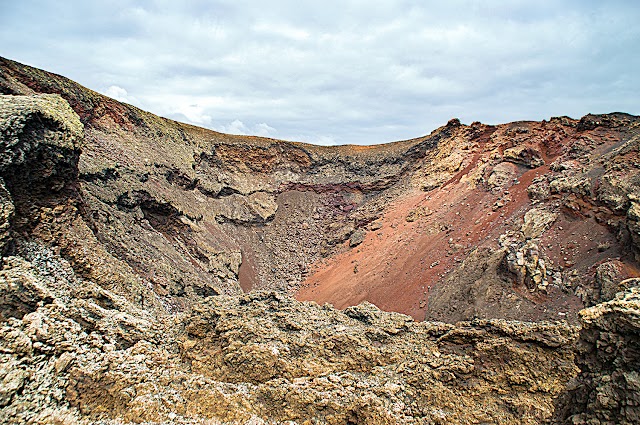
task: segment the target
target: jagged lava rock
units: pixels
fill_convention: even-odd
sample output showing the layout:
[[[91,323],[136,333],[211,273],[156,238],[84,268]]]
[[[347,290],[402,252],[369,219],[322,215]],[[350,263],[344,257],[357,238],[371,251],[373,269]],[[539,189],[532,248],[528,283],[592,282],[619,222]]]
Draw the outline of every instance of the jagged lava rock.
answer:
[[[65,78],[0,58],[0,230],[1,263],[0,282],[0,422],[73,424],[174,423],[528,423],[637,423],[637,288],[639,242],[638,117],[616,114],[488,126],[478,123],[467,126],[455,120],[421,138],[374,147],[324,147],[245,136],[230,136],[163,119],[84,88]],[[332,302],[344,310],[290,298],[298,288],[297,297]],[[608,300],[620,288],[628,291]]]

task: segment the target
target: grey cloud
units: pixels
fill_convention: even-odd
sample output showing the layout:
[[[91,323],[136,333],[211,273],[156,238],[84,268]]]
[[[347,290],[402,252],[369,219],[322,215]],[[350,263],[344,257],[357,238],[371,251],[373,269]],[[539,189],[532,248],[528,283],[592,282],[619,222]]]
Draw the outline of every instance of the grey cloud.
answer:
[[[528,1],[374,2],[357,0],[310,2],[276,0],[268,4],[254,0],[181,2],[117,0],[109,2],[4,2],[0,16],[0,54],[65,75],[103,93],[124,94],[132,103],[156,113],[216,129],[259,133],[273,137],[322,143],[378,143],[423,135],[457,115],[465,122],[478,120],[490,123],[619,110],[639,114],[640,110],[635,96],[640,90],[637,47],[640,43],[640,9],[634,2],[556,1]]]

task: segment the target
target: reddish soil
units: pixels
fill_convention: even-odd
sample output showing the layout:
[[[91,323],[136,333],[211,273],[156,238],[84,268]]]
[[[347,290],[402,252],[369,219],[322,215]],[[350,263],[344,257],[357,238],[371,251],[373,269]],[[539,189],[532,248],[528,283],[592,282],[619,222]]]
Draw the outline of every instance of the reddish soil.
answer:
[[[255,254],[253,252],[250,248],[245,246],[242,252],[242,261],[239,268],[238,273],[238,278],[239,284],[241,288],[244,292],[248,292],[255,286],[257,281],[257,277],[255,272],[256,268]]]
[[[519,164],[517,178],[507,190],[490,190],[474,186],[465,176],[477,169],[480,159],[486,162],[495,150],[504,151],[499,139],[488,141],[488,135],[477,147],[484,151],[469,152],[473,159],[443,186],[426,193],[416,190],[401,197],[387,207],[378,230],[368,232],[363,243],[351,250],[346,242],[342,252],[311,267],[311,273],[302,284],[297,294],[298,300],[313,300],[319,303],[330,303],[341,309],[367,300],[384,310],[402,312],[422,321],[429,304],[429,292],[459,266],[473,249],[484,246],[497,250],[499,235],[519,229],[525,212],[533,206],[526,190],[535,178],[550,173],[549,164],[570,148],[574,139],[566,133],[563,137],[539,138],[539,145],[531,144],[533,152],[538,152],[545,165],[533,169]],[[549,270],[562,269],[570,287],[592,287],[597,266],[606,261],[619,259],[627,276],[639,276],[636,263],[620,244],[611,226],[611,211],[602,211],[601,207],[580,199],[571,200],[571,195],[562,199],[552,196],[543,204],[559,212],[558,218],[540,240],[540,256],[549,262]],[[555,318],[554,314],[573,315],[583,306],[577,294],[553,286],[548,293],[540,292],[533,293],[527,288],[513,284],[512,291],[536,305],[529,320]],[[612,148],[620,141],[614,137],[598,146],[592,153],[597,154]],[[546,127],[542,123],[536,131],[543,131]]]
[[[342,253],[319,265],[303,284],[297,296],[301,300],[314,300],[320,303],[328,302],[339,308],[357,304],[366,300],[385,310],[402,312],[422,321],[427,306],[430,288],[439,283],[458,263],[462,262],[470,250],[495,239],[504,232],[513,218],[523,214],[529,204],[526,189],[531,179],[544,170],[530,170],[523,175],[519,183],[509,189],[510,200],[502,207],[493,212],[492,207],[503,194],[496,194],[475,188],[460,178],[475,166],[477,159],[441,188],[428,193],[418,192],[408,195],[390,206],[382,220],[382,227],[376,231],[369,232],[364,242],[357,247]],[[406,220],[410,211],[420,208],[433,213],[412,222]]]

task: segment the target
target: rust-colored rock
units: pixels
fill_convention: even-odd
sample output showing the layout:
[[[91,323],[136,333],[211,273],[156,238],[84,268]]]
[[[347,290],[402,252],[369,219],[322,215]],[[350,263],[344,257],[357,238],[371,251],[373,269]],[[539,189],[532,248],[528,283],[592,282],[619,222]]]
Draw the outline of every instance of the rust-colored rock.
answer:
[[[176,423],[529,423],[633,423],[637,421],[637,290],[640,252],[639,117],[619,113],[490,126],[477,123],[467,126],[454,119],[425,137],[377,146],[322,147],[262,138],[226,135],[164,119],[100,95],[65,78],[0,58],[0,252],[0,423]]]

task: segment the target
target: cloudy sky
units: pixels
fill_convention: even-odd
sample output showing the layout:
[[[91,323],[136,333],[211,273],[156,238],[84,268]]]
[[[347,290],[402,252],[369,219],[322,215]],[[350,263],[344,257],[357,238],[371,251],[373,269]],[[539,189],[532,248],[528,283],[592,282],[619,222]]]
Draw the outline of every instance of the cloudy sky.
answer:
[[[62,1],[0,0],[0,56],[62,74],[88,87],[160,115],[230,133],[258,135],[323,144],[372,144],[421,136],[457,117],[464,123],[479,121],[492,124],[526,119],[539,120],[559,115],[580,116],[585,114],[618,111],[640,114],[640,1],[537,1],[410,1],[342,0],[306,1],[230,0],[198,1],[68,0]]]

